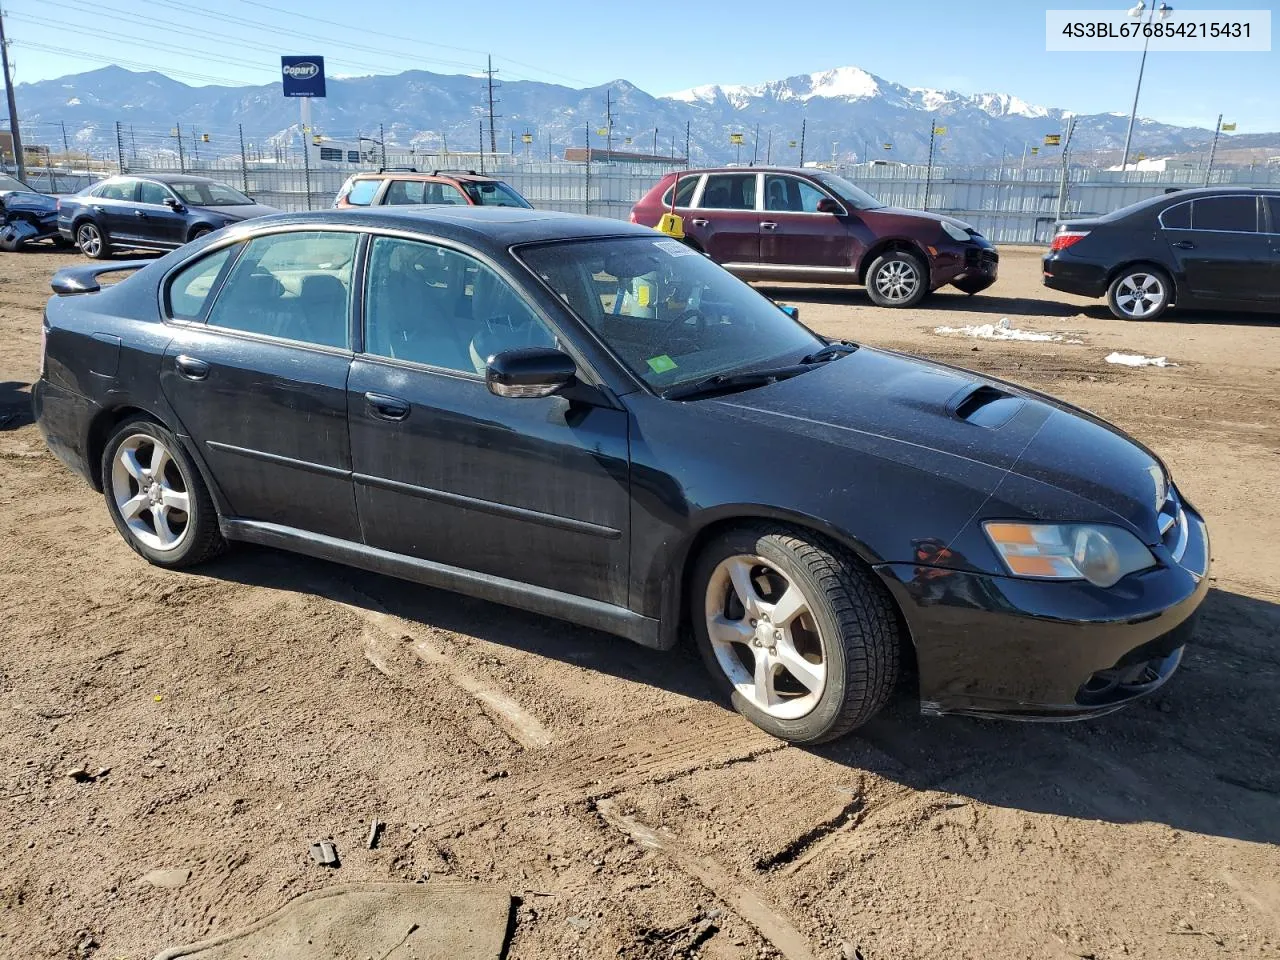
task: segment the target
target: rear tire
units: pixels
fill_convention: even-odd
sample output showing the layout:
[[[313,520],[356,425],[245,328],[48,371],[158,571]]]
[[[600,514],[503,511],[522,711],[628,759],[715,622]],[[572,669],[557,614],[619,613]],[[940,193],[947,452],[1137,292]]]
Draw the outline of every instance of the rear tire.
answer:
[[[199,471],[170,431],[151,420],[139,417],[122,423],[105,445],[101,467],[102,484],[108,511],[117,529],[130,547],[154,565],[171,569],[190,567],[211,559],[227,546],[220,532],[217,512]]]
[[[1146,265],[1135,265],[1121,270],[1112,281],[1107,292],[1107,303],[1113,315],[1119,319],[1130,320],[1152,321],[1160,318],[1171,305],[1174,289],[1173,282],[1167,273],[1157,267]]]
[[[893,601],[872,573],[827,541],[806,531],[775,525],[752,525],[729,531],[709,544],[695,562],[690,599],[696,645],[715,685],[745,717],[770,734],[796,744],[816,744],[837,738],[870,720],[888,701],[899,678],[900,641]]]
[[[75,241],[82,254],[92,259],[107,259],[110,255],[109,237],[95,222],[85,221],[76,226]]]
[[[893,250],[880,255],[871,265],[865,277],[865,285],[870,299],[879,306],[898,308],[915,306],[929,293],[929,272],[926,266],[916,254],[901,250]]]

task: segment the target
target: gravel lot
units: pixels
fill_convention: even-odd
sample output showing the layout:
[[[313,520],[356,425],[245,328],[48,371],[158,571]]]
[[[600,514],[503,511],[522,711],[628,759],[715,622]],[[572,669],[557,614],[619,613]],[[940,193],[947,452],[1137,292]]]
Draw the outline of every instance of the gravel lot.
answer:
[[[49,252],[0,255],[0,419],[0,602],[0,956],[144,959],[166,947],[244,925],[303,892],[341,881],[475,879],[516,895],[511,958],[982,958],[1280,957],[1280,412],[1280,326],[1270,317],[1192,315],[1152,324],[1114,322],[1101,305],[1048,294],[1040,285],[1036,251],[1007,249],[998,285],[976,299],[943,291],[908,313],[875,309],[860,290],[770,290],[820,331],[951,361],[1053,392],[1117,422],[1159,452],[1211,524],[1216,580],[1183,670],[1159,697],[1102,720],[1065,726],[919,718],[907,696],[858,734],[819,750],[785,748],[715,701],[691,652],[658,655],[591,631],[373,575],[267,550],[241,548],[194,574],[150,568],[118,539],[99,498],[47,453],[28,412],[28,386],[38,373],[40,312],[52,270],[80,258]],[[934,334],[935,326],[997,323],[1006,316],[1014,327],[1063,335],[1058,342],[1000,342]],[[1128,370],[1103,361],[1113,351],[1168,357],[1177,367]],[[307,859],[310,842],[334,839],[343,865],[329,872]],[[139,879],[154,869],[191,870],[183,887],[157,887]],[[364,849],[370,818],[387,823],[379,849]]]

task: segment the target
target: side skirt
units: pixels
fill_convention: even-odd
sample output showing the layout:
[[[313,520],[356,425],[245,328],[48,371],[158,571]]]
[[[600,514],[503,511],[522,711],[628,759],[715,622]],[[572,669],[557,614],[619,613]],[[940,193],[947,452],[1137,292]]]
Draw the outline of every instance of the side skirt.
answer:
[[[646,647],[665,650],[658,620],[642,616],[626,608],[517,581],[394,553],[365,545],[277,524],[233,518],[220,518],[220,529],[225,538],[294,552],[542,614],[624,637]]]

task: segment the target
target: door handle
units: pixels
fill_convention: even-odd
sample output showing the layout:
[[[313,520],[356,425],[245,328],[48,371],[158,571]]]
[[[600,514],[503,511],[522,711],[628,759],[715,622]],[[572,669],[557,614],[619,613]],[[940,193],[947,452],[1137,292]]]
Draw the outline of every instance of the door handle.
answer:
[[[764,221],[760,223],[761,229],[769,230],[773,230],[777,228],[778,224],[772,221]]]
[[[404,421],[409,415],[411,407],[408,402],[398,398],[370,392],[365,394],[366,403],[371,415],[379,419],[395,422]]]
[[[1171,244],[1176,248],[1186,250],[1190,250],[1195,249],[1196,245],[1190,241],[1178,241]]]
[[[143,211],[137,210],[134,215],[139,218],[145,219],[148,215]]]
[[[210,371],[209,364],[196,358],[184,355],[180,355],[175,358],[175,366],[180,376],[190,380],[197,381],[206,379]]]
[[[706,226],[709,224],[709,220],[702,218],[693,218],[691,221],[692,224],[696,226]]]

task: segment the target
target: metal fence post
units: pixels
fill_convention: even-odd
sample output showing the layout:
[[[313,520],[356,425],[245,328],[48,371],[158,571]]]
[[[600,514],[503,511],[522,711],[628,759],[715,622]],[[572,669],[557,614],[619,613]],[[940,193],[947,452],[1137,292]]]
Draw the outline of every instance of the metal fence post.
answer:
[[[309,157],[309,150],[307,142],[307,135],[304,129],[302,136],[303,144],[302,142],[304,165],[304,184],[306,195],[306,208],[309,212],[312,208],[311,185]]]
[[[381,167],[386,169],[387,163],[386,143],[384,125],[380,123],[379,128],[380,136],[379,138],[381,154]]]
[[[1068,181],[1068,160],[1070,143],[1075,124],[1075,117],[1073,116],[1068,121],[1065,141],[1063,145],[1062,167],[1061,172],[1056,217],[1058,221],[1062,220],[1065,208],[1069,186]]]
[[[115,124],[116,132],[117,153],[118,165],[118,172],[122,174],[127,172],[124,158],[122,128],[121,123],[117,120]],[[64,144],[65,142],[65,132],[64,134]]]
[[[238,124],[238,131],[240,150],[240,160],[242,179],[242,191],[247,194],[249,190],[246,150],[242,124]]]
[[[175,127],[178,151],[179,167],[182,173],[186,173],[185,164],[185,160],[183,151],[181,130],[180,123],[177,123]]]

